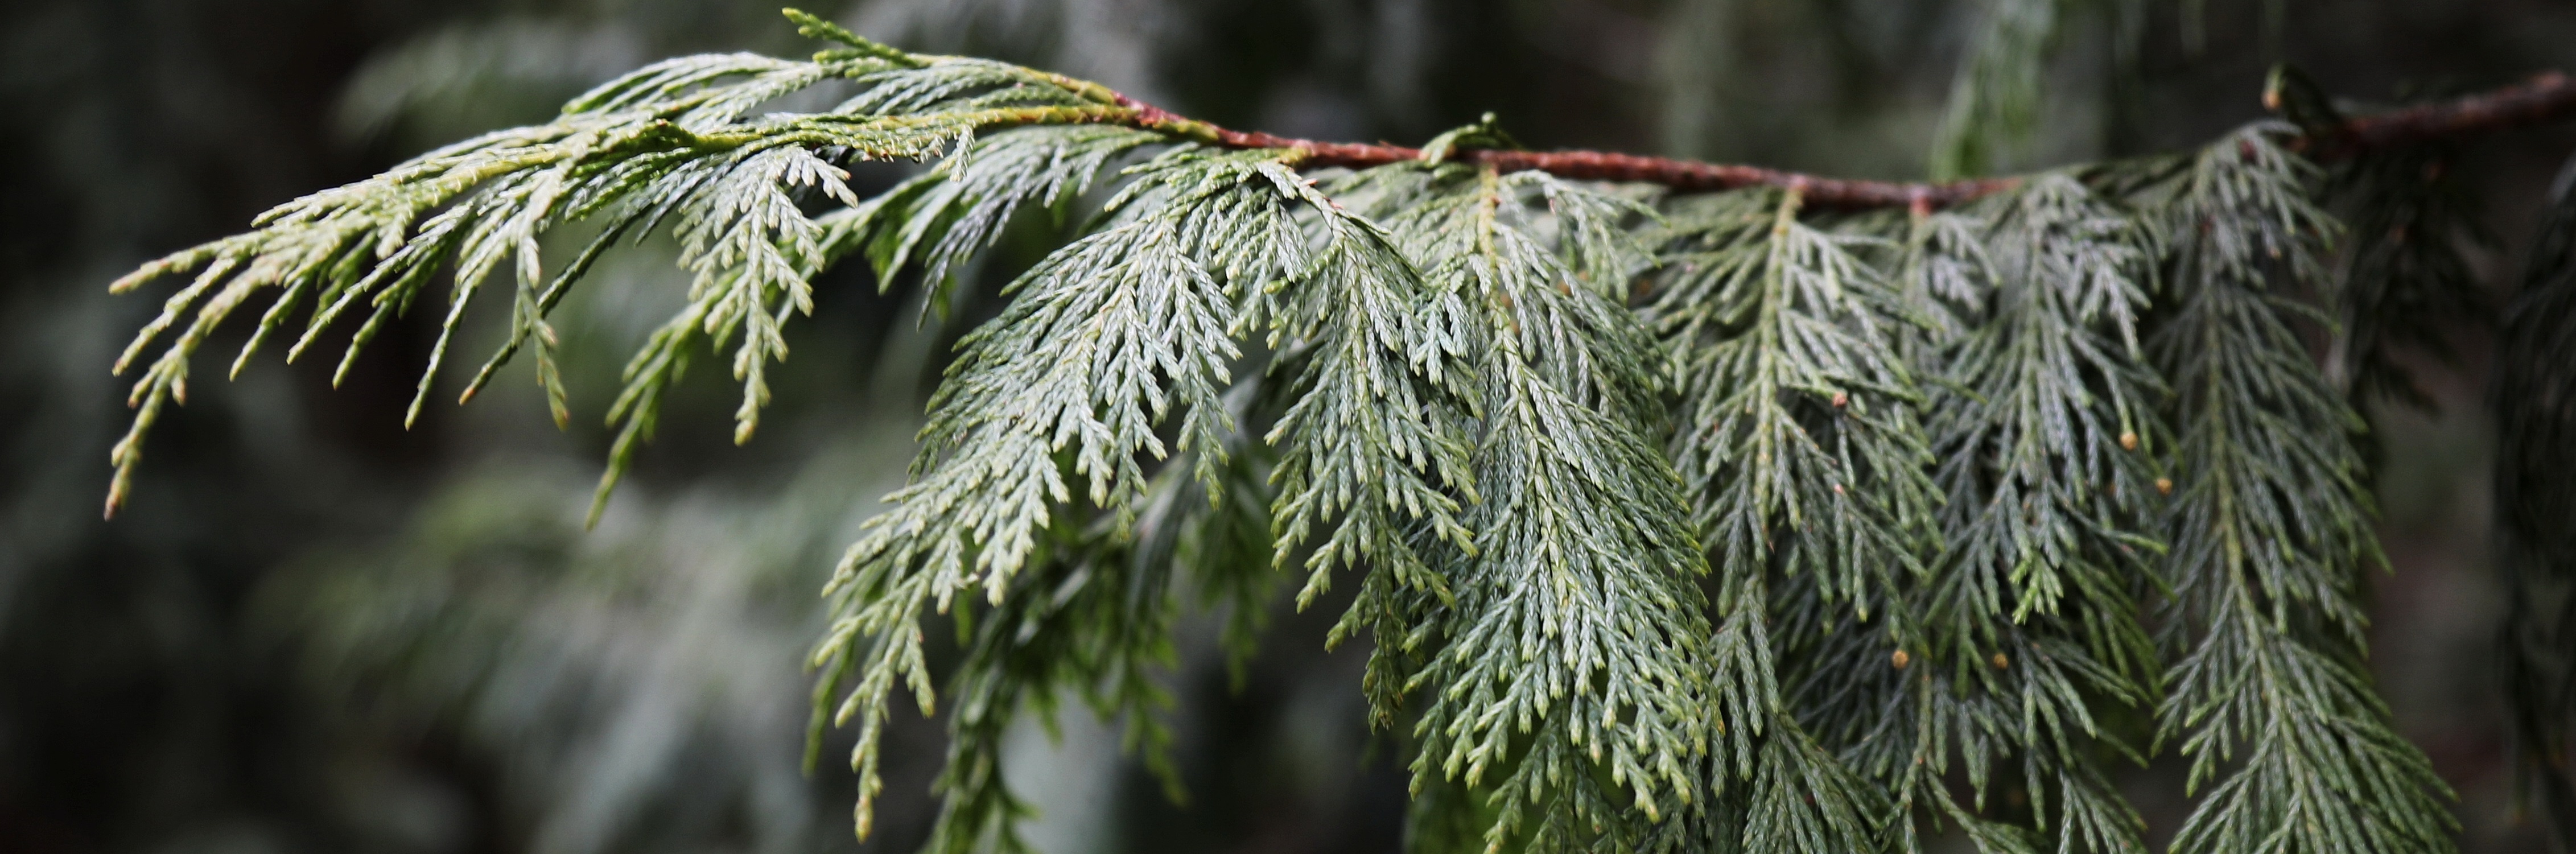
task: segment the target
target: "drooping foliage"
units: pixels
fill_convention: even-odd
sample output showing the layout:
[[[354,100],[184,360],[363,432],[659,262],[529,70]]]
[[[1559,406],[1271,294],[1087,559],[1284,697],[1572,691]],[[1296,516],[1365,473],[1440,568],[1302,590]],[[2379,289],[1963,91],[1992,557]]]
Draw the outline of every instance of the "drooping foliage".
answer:
[[[1819,660],[1860,659],[1878,666],[1814,668],[1804,692],[1811,712],[1841,733],[1856,766],[1884,782],[1902,803],[1961,825],[1983,850],[2144,851],[2142,822],[2110,785],[2108,759],[2141,757],[2140,746],[2102,718],[2145,703],[2157,679],[2155,649],[2141,625],[2140,600],[2153,587],[2152,560],[2159,547],[2152,523],[2156,379],[2142,360],[2136,328],[2149,301],[2153,242],[2129,213],[2067,174],[2050,174],[1965,212],[1926,217],[1912,249],[1924,290],[1956,331],[1935,341],[1941,371],[1929,422],[1945,539],[1926,576],[1908,587],[1900,606],[1919,630],[1896,641],[1848,630],[1836,634]],[[1991,818],[1989,801],[2014,779],[2042,820],[2024,828]],[[1963,804],[1948,783],[1954,761],[1973,795]],[[1907,851],[1923,846],[1910,825],[1901,829]]]
[[[1225,135],[1076,79],[982,59],[906,54],[794,12],[805,33],[840,45],[801,62],[737,54],[664,61],[582,95],[554,123],[485,135],[263,215],[256,230],[154,261],[115,287],[193,273],[119,362],[142,364],[134,430],[116,451],[118,501],[160,407],[183,400],[194,352],[262,290],[276,291],[233,367],[304,310],[290,360],[363,306],[347,359],[443,281],[449,298],[414,413],[485,279],[510,277],[507,337],[464,394],[525,351],[560,423],[568,415],[547,314],[619,242],[668,232],[690,277],[686,302],[627,365],[600,501],[653,431],[656,407],[696,358],[725,357],[742,388],[736,441],[750,439],[818,272],[856,257],[940,316],[964,269],[1017,218],[1043,210],[1075,222],[1070,238],[1006,287],[1002,311],[965,335],[931,404],[910,479],[847,551],[825,590],[833,619],[816,649],[815,726],[857,724],[860,834],[881,788],[878,745],[900,693],[951,733],[932,850],[1024,850],[999,744],[1012,721],[1075,697],[1127,727],[1129,745],[1174,788],[1160,682],[1192,605],[1224,605],[1235,659],[1254,649],[1264,603],[1293,570],[1303,608],[1342,584],[1356,589],[1331,641],[1367,637],[1371,719],[1411,768],[1421,850],[1914,851],[1954,826],[1983,851],[2144,851],[2144,823],[2110,782],[2111,767],[2169,749],[2187,760],[2198,800],[2178,852],[2385,852],[2446,849],[2447,791],[2391,724],[2361,662],[2363,573],[2377,561],[2355,409],[2309,351],[2337,226],[2293,124],[2257,123],[2194,153],[2052,171],[1950,209],[1864,212],[1816,204],[1807,182],[1693,194],[1501,169],[1459,153],[1511,144],[1489,121],[1442,136],[1411,161],[1327,168],[1311,147]],[[2356,253],[2344,283],[2348,353],[2369,355],[2423,328],[2389,323],[2465,281],[2402,244]],[[2454,211],[2412,193],[2360,205],[2369,228],[2412,229],[2444,253]],[[892,159],[930,164],[889,191],[860,199],[847,167]],[[2404,149],[2341,167],[2374,176],[2424,174],[2427,153]],[[757,113],[783,95],[823,87],[842,100],[819,113]],[[960,640],[957,663],[937,673],[928,638],[943,614]],[[2542,264],[2530,299],[2542,314],[2562,267]],[[2398,388],[2371,366],[2355,382]]]
[[[2167,570],[2174,588],[2168,637],[2177,655],[2161,712],[2161,738],[2177,742],[2191,762],[2192,782],[2213,785],[2176,839],[2177,850],[2399,851],[2444,846],[2452,824],[2441,806],[2446,791],[2420,752],[2394,734],[2361,661],[2360,571],[2380,559],[2368,522],[2370,503],[2357,450],[2334,435],[2359,428],[2359,420],[2315,366],[2287,318],[2297,286],[2324,280],[2322,249],[2336,225],[2306,197],[2314,172],[2255,125],[2193,157],[2170,188],[2165,212],[2175,248],[2166,265],[2175,305],[2152,343],[2156,363],[2175,386],[2170,418],[2177,430]]]
[[[2553,184],[2518,292],[2502,318],[2492,405],[2500,430],[2496,462],[2497,562],[2509,603],[2498,637],[2497,677],[2506,696],[2510,763],[2520,807],[2546,816],[2560,845],[2576,844],[2576,779],[2567,761],[2576,731],[2576,601],[2576,499],[2564,477],[2576,425],[2576,376],[2566,369],[2576,352],[2576,226],[2576,160],[2569,161]]]

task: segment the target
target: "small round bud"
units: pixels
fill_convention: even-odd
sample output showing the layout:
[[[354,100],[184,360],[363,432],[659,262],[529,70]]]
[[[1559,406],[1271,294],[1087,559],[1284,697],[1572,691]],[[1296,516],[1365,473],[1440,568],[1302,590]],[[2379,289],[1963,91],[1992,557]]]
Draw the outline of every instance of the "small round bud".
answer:
[[[2009,663],[2007,656],[1999,652],[1994,655],[1991,660],[1992,665],[1999,670],[2008,667]]]
[[[1891,662],[1894,668],[1901,670],[1906,668],[1910,662],[1910,657],[1907,651],[1898,648],[1891,656]]]
[[[2170,495],[2174,488],[2173,482],[2168,478],[2158,478],[2155,482],[2155,487],[2160,495]]]
[[[2134,432],[2124,431],[2119,437],[2118,441],[2123,450],[2129,450],[2134,451],[2138,445],[2138,437]]]
[[[1831,397],[1831,405],[1836,408],[1843,408],[1847,406],[1849,402],[1848,394],[1844,392],[1838,391]]]

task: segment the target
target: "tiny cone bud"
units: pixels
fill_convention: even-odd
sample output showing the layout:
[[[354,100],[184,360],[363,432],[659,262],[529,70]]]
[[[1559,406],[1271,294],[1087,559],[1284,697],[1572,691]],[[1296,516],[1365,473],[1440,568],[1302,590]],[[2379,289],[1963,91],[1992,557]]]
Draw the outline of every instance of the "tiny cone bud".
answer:
[[[2138,437],[2134,432],[2124,431],[2119,438],[2119,443],[2124,450],[2135,450],[2138,444]]]
[[[2160,495],[2170,495],[2174,489],[2172,481],[2168,478],[2158,478],[2155,483],[2155,487]]]
[[[1831,405],[1837,408],[1842,408],[1848,405],[1849,399],[1847,393],[1838,391],[1831,397]]]
[[[1894,668],[1902,670],[1907,667],[1910,662],[1910,657],[1906,650],[1900,649],[1894,652],[1891,657],[1891,662]]]
[[[1993,666],[1998,669],[2006,668],[2009,664],[2007,656],[2001,653],[1996,653],[1991,660]]]

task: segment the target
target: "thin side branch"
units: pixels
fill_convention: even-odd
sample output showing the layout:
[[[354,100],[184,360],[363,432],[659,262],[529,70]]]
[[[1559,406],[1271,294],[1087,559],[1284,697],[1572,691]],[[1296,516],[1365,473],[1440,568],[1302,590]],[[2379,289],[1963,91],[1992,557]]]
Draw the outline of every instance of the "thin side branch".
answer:
[[[1951,206],[2019,186],[2019,176],[1932,183],[1842,179],[1760,167],[1596,151],[1471,150],[1458,153],[1459,159],[1505,171],[1535,170],[1574,179],[1655,183],[1681,191],[1714,191],[1756,186],[1799,188],[1807,205],[1846,209],[1903,206],[1925,209]],[[2552,70],[2525,83],[2451,100],[2403,108],[2351,119],[2338,131],[2289,141],[2289,146],[2319,160],[2339,159],[2370,149],[2448,137],[2461,137],[2576,115],[2576,80]],[[1118,95],[1115,103],[1135,110],[1138,125],[1164,130],[1230,148],[1286,148],[1304,153],[1303,165],[1363,168],[1421,158],[1421,149],[1383,144],[1324,142],[1222,128]]]
[[[2441,138],[2468,136],[2565,117],[2576,112],[2576,81],[2554,69],[2537,75],[2529,82],[2446,101],[2358,117],[2346,122],[2341,133],[2305,141],[2311,158],[2334,159],[2369,149],[2409,144]]]

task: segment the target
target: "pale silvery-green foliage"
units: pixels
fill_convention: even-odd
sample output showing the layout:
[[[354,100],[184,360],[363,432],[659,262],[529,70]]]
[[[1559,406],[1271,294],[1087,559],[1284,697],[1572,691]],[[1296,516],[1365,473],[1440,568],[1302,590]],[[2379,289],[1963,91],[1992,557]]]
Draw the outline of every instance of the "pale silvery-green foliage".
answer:
[[[1898,328],[1911,323],[1900,290],[1860,254],[1881,248],[1873,239],[1826,232],[1800,219],[1801,195],[1792,191],[1750,191],[1685,202],[1674,210],[1660,293],[1649,309],[1667,345],[1667,368],[1682,398],[1671,451],[1694,499],[1698,526],[1720,571],[1715,642],[1718,717],[1729,726],[1718,753],[1718,779],[1749,778],[1752,787],[1741,833],[1754,848],[1868,848],[1883,829],[1876,795],[1821,749],[1784,703],[1775,653],[1808,647],[1839,621],[1876,621],[1875,630],[1899,638],[1912,631],[1889,606],[1906,580],[1920,573],[1932,541],[1930,459],[1914,407],[1920,396],[1897,348]]]
[[[1761,566],[1777,554],[1789,571],[1861,620],[1883,610],[1901,578],[1917,572],[1932,531],[1931,507],[1937,502],[1924,466],[1930,459],[1915,408],[1919,395],[1911,370],[1897,354],[1898,327],[1922,322],[1908,313],[1901,290],[1860,253],[1885,248],[1871,238],[1827,232],[1799,218],[1801,197],[1792,192],[1752,191],[1687,201],[1676,209],[1659,296],[1648,309],[1667,343],[1668,367],[1683,401],[1672,454],[1697,495],[1697,515],[1716,561],[1730,568]]]
[[[1106,226],[1049,257],[1011,286],[1016,298],[1002,316],[970,336],[935,400],[915,484],[890,497],[896,504],[848,554],[830,587],[844,615],[816,656],[818,666],[855,669],[856,686],[835,717],[862,715],[862,797],[874,794],[875,733],[894,682],[901,677],[927,708],[932,693],[916,620],[925,604],[946,611],[958,592],[980,586],[994,606],[1003,606],[1012,575],[1036,558],[1040,537],[1074,499],[1104,511],[1112,538],[1125,539],[1148,485],[1138,455],[1187,454],[1202,488],[1219,495],[1226,437],[1236,429],[1217,399],[1240,333],[1254,322],[1271,323],[1311,348],[1298,402],[1281,415],[1272,436],[1311,424],[1279,448],[1277,516],[1283,558],[1320,520],[1334,523],[1311,557],[1318,591],[1334,567],[1368,554],[1377,563],[1352,619],[1403,589],[1444,589],[1400,526],[1427,513],[1454,538],[1465,531],[1452,519],[1454,501],[1417,472],[1464,454],[1431,411],[1444,393],[1408,367],[1406,347],[1429,337],[1410,329],[1413,281],[1381,231],[1336,209],[1264,152],[1208,155],[1186,149],[1142,164]],[[1326,314],[1317,290],[1333,295],[1376,311]],[[1154,430],[1173,409],[1181,410],[1178,440],[1168,449]],[[1309,248],[1292,212],[1314,212],[1321,245]]]
[[[1032,211],[1081,217],[1074,235],[1005,288],[1001,313],[966,335],[933,400],[915,466],[828,582],[814,726],[857,721],[860,833],[881,790],[879,744],[899,687],[929,715],[947,678],[949,749],[933,851],[1024,850],[998,747],[1012,720],[1076,695],[1111,718],[1178,795],[1158,682],[1190,595],[1231,612],[1225,643],[1238,664],[1253,651],[1266,602],[1294,565],[1305,607],[1352,569],[1358,587],[1329,642],[1368,632],[1375,644],[1362,686],[1376,725],[1411,753],[1418,849],[1702,851],[1919,850],[1925,828],[1958,825],[1984,851],[2141,851],[2143,830],[2104,766],[2157,745],[2133,723],[2153,707],[2210,792],[2179,839],[2183,852],[2420,850],[2447,845],[2440,783],[2393,733],[2359,666],[2357,575],[2373,555],[2349,411],[2294,335],[2286,283],[2314,283],[2331,220],[2310,202],[2315,178],[2272,124],[2241,130],[2190,161],[2162,158],[2034,176],[2012,191],[1949,211],[1869,215],[1809,210],[1803,185],[1673,197],[1452,161],[1461,150],[1510,144],[1490,120],[1440,136],[1419,161],[1308,175],[1302,149],[1226,150],[1210,127],[1143,109],[1093,84],[987,60],[909,55],[800,16],[805,32],[848,45],[800,62],[741,55],[674,59],[600,87],[551,124],[491,134],[278,209],[252,232],[172,255],[117,284],[198,270],[125,357],[190,319],[136,385],[137,427],[116,452],[120,492],[161,404],[183,397],[190,355],[259,289],[279,288],[243,356],[301,304],[313,307],[294,353],[359,304],[370,308],[351,353],[452,268],[452,297],[421,395],[482,281],[507,268],[513,284],[507,339],[466,392],[525,349],[559,419],[567,417],[548,313],[613,244],[667,229],[679,242],[689,299],[628,364],[602,499],[693,358],[723,353],[744,389],[736,440],[750,437],[816,273],[854,254],[942,315],[968,264]],[[874,198],[859,199],[844,165],[897,158],[938,162]],[[829,83],[845,95],[824,112],[751,115],[766,102]],[[924,623],[933,611],[956,621],[961,655],[937,674]],[[541,240],[567,226],[582,248],[549,274]],[[2168,600],[2162,648],[2142,615]]]
[[[1697,579],[1706,572],[1675,473],[1651,440],[1663,410],[1654,385],[1652,338],[1614,298],[1645,251],[1613,224],[1651,211],[1536,172],[1505,176],[1462,166],[1394,166],[1364,172],[1348,188],[1388,222],[1440,305],[1454,311],[1477,377],[1471,470],[1480,498],[1462,521],[1477,534],[1476,549],[1451,554],[1452,604],[1422,603],[1423,660],[1401,687],[1426,694],[1414,731],[1422,743],[1413,765],[1418,788],[1454,777],[1471,790],[1489,788],[1498,813],[1484,835],[1490,847],[1506,845],[1527,827],[1531,845],[1546,849],[1584,847],[1595,834],[1630,845],[1667,813],[1705,796],[1694,770],[1714,735],[1705,712],[1707,625]],[[1530,209],[1541,200],[1557,213],[1551,222]]]
[[[411,411],[415,417],[463,309],[490,273],[515,256],[513,333],[494,365],[531,342],[551,400],[562,400],[543,314],[602,248],[669,222],[684,244],[683,264],[697,274],[687,307],[636,356],[611,416],[626,425],[602,492],[622,471],[636,441],[649,437],[660,393],[685,370],[694,340],[734,348],[734,374],[745,386],[738,438],[747,438],[767,397],[764,366],[786,350],[779,329],[790,312],[811,309],[806,279],[821,266],[821,230],[787,196],[793,187],[815,187],[855,203],[825,154],[848,159],[922,159],[944,151],[983,128],[1096,117],[1109,107],[1026,69],[978,60],[956,60],[939,68],[908,54],[871,47],[829,52],[808,63],[741,54],[671,59],[610,82],[572,102],[554,124],[497,132],[430,152],[373,179],[298,199],[260,216],[258,231],[196,247],[154,262],[117,283],[120,290],[160,276],[199,270],[118,360],[120,372],[193,306],[196,318],[146,369],[132,395],[144,414],[116,452],[120,495],[140,454],[140,438],[165,400],[184,399],[190,357],[207,334],[253,293],[273,286],[282,290],[233,365],[236,369],[307,298],[316,307],[289,356],[299,355],[344,312],[363,303],[372,310],[342,359],[341,372],[389,318],[410,306],[443,268],[456,270],[449,318]],[[759,104],[833,78],[853,80],[869,92],[835,113],[744,117]],[[582,220],[597,224],[592,246],[550,279],[543,270],[537,238],[554,228]]]
[[[2153,553],[2150,463],[2154,377],[2141,363],[2135,328],[2145,304],[2151,245],[2130,217],[2067,174],[2049,174],[1962,213],[1925,218],[1909,261],[1961,328],[1942,358],[1947,380],[1930,407],[1947,541],[1929,580],[1912,590],[1905,604],[1922,630],[1920,640],[1895,648],[1853,632],[1843,632],[1824,658],[1886,659],[1890,666],[1816,671],[1802,691],[1815,714],[1851,731],[1853,763],[1891,784],[1904,804],[1922,804],[1963,827],[1984,851],[2032,851],[2049,839],[2057,850],[2143,851],[2143,823],[2112,788],[2096,742],[2132,758],[2140,754],[2095,720],[2094,697],[2133,707],[2143,705],[2155,680],[2155,653],[2135,607]],[[1987,801],[2015,771],[2041,822],[2028,830],[1985,817]],[[1894,715],[1857,715],[1827,705],[1845,693],[1869,696],[1898,710]],[[1944,782],[1956,756],[1975,801],[1960,804]],[[1906,850],[1923,845],[1908,827]]]

